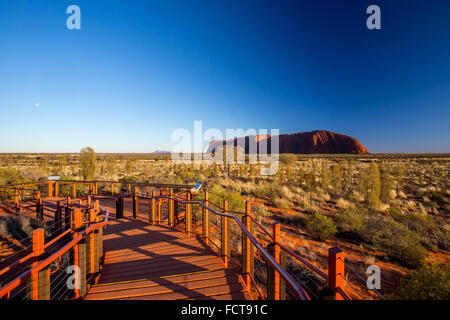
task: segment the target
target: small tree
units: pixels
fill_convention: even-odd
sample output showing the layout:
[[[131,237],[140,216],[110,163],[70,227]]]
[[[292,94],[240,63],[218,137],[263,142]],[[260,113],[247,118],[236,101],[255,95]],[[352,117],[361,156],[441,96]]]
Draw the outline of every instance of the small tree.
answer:
[[[111,156],[107,158],[106,163],[106,172],[109,176],[113,176],[116,172],[116,161],[114,156]]]
[[[322,163],[321,178],[321,182],[322,186],[326,191],[329,187],[329,171],[327,162],[324,160]]]
[[[450,300],[450,265],[446,265],[440,266],[436,264],[423,264],[420,268],[416,269],[404,278],[400,280],[398,287],[397,296],[398,299],[407,300]]]
[[[380,168],[381,173],[380,180],[381,187],[380,188],[380,198],[383,203],[389,203],[391,198],[391,192],[390,194],[393,185],[393,181],[391,176],[387,170],[387,168],[385,165],[381,165]]]
[[[125,169],[127,176],[130,176],[132,173],[134,169],[134,168],[133,164],[131,160],[127,160],[126,162]]]
[[[342,169],[340,164],[335,164],[331,166],[332,179],[332,183],[334,191],[335,192],[339,192],[340,186],[341,188],[342,178]]]
[[[403,178],[404,180],[406,170],[404,165],[402,164],[398,164],[396,172],[396,183],[397,192],[398,194],[401,189],[403,184]]]
[[[80,158],[81,176],[82,176],[84,180],[90,180],[94,179],[96,172],[96,155],[94,149],[90,147],[86,147],[81,150]]]
[[[56,169],[59,174],[63,174],[64,171],[67,165],[67,160],[66,156],[62,155],[61,154],[58,158]]]
[[[365,201],[369,204],[371,209],[373,210],[379,207],[380,197],[380,172],[378,166],[373,160],[368,169],[366,175],[362,176],[363,184],[363,191],[365,195]]]
[[[345,168],[343,173],[342,188],[344,193],[347,193],[352,187],[353,182],[352,180],[354,167],[353,160],[351,160],[346,162],[345,166],[342,166]]]
[[[322,214],[315,211],[308,219],[306,222],[306,226],[311,232],[313,237],[319,240],[324,240],[333,236],[337,233],[337,229],[333,222],[333,220]]]

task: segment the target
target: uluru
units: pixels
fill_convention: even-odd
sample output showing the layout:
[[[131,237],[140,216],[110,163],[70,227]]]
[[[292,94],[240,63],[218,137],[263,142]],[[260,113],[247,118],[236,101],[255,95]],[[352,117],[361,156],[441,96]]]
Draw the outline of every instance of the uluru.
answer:
[[[369,153],[364,145],[355,138],[346,135],[324,130],[317,130],[309,132],[304,132],[289,134],[279,134],[279,153],[306,154],[367,154]],[[210,143],[207,153],[214,152],[217,147],[225,145],[228,140],[231,145],[237,146],[239,139],[245,139],[245,153],[248,154],[250,143],[256,144],[258,152],[261,143],[267,143],[267,152],[271,154],[271,135],[252,135],[243,137],[226,140],[215,140]]]

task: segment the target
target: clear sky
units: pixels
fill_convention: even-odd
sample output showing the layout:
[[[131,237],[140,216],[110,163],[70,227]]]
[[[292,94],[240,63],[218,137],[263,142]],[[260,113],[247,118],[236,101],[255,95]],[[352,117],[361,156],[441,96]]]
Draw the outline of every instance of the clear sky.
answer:
[[[98,152],[151,152],[157,149],[169,150],[173,144],[169,139],[176,128],[193,130],[193,120],[202,120],[204,128],[280,129],[281,134],[324,129],[356,137],[372,152],[450,152],[450,1],[352,0],[203,1],[57,0],[0,0],[0,152],[78,152],[83,146],[91,146]],[[366,7],[375,3],[381,7],[381,30],[367,30],[366,25]],[[81,30],[68,30],[66,7],[76,3],[81,9]]]

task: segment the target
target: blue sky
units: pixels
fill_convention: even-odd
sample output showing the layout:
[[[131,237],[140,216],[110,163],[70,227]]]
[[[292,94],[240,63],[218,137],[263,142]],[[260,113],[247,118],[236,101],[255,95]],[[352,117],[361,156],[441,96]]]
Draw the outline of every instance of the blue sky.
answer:
[[[450,152],[450,1],[367,1],[363,0],[273,1],[206,1],[44,0],[40,1],[0,0],[0,152],[77,152],[84,146],[94,147],[97,152],[151,152],[157,149],[170,149],[174,143],[170,141],[171,133],[178,128],[193,130],[193,120],[202,120],[204,128],[280,129],[281,134],[324,129],[355,136],[372,152]],[[375,3],[381,7],[381,30],[367,30],[366,25],[366,7]],[[81,30],[68,30],[66,9],[71,3],[81,7]]]

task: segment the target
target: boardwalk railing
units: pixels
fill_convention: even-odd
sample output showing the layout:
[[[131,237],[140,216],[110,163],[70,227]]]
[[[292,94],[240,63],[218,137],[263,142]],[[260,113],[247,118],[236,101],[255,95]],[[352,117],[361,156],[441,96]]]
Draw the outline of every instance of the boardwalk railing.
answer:
[[[58,230],[59,234],[45,244],[45,230],[41,228],[35,229],[32,236],[32,248],[30,253],[0,270],[0,275],[5,275],[22,266],[29,269],[11,280],[0,288],[0,298],[7,298],[41,300],[48,300],[63,297],[57,295],[63,293],[65,298],[79,298],[85,295],[87,288],[87,284],[92,284],[99,275],[101,261],[103,254],[103,242],[102,238],[103,230],[107,225],[109,217],[109,211],[101,208],[98,202],[92,204],[70,203],[66,204],[65,209],[66,215],[64,220],[61,216],[55,215],[56,220],[55,225],[65,225]],[[73,291],[68,285],[71,280],[69,273],[73,273]],[[62,263],[63,257],[68,258],[67,266]]]
[[[328,297],[332,299],[351,299],[344,289],[344,281],[345,277],[344,252],[336,247],[330,248],[328,254],[328,274],[321,270],[291,249],[281,243],[281,229],[278,223],[274,224],[272,232],[267,231],[252,214],[250,201],[245,202],[245,212],[228,211],[228,204],[225,200],[222,207],[208,200],[208,193],[204,192],[204,198],[198,200],[199,194],[193,192],[193,186],[187,185],[141,184],[112,181],[48,181],[46,185],[46,195],[51,198],[69,194],[73,197],[87,196],[87,203],[75,205],[69,196],[64,204],[58,203],[55,212],[55,221],[62,223],[62,211],[73,210],[72,215],[66,213],[65,219],[74,219],[73,223],[65,221],[70,226],[60,237],[72,235],[72,240],[45,258],[46,248],[57,242],[60,238],[47,245],[43,243],[42,230],[36,230],[33,234],[33,252],[27,256],[0,271],[0,275],[33,258],[32,268],[0,288],[0,297],[12,297],[11,292],[31,277],[31,299],[51,298],[49,280],[41,274],[49,274],[49,266],[70,251],[75,266],[82,261],[90,261],[83,258],[86,253],[85,242],[89,243],[91,235],[99,233],[108,221],[109,212],[100,208],[97,200],[107,196],[116,200],[116,220],[124,217],[124,199],[132,199],[132,218],[138,218],[139,206],[142,201],[148,202],[148,224],[166,223],[171,227],[181,230],[189,236],[195,235],[201,237],[205,243],[216,249],[224,262],[225,267],[238,266],[248,290],[255,293],[259,298],[277,300],[286,298],[286,290],[294,299],[309,300],[310,296],[295,276],[288,272],[285,265],[286,255],[304,266],[327,282]],[[81,289],[73,289],[73,298],[82,298],[86,292],[86,286],[92,279],[88,280],[87,275],[98,275],[101,259],[94,258],[93,249],[89,249],[89,254],[97,263],[91,264],[87,271],[81,271]],[[44,207],[38,191],[35,197],[36,216],[41,218]],[[96,213],[83,223],[80,217],[82,210]],[[265,235],[269,243],[266,247],[257,236],[256,230]],[[98,258],[104,254],[98,243],[95,248]],[[40,289],[39,278],[46,284],[45,289]],[[99,223],[97,215],[103,215],[103,220]],[[30,187],[22,185],[16,188]],[[20,203],[16,209],[20,212]],[[94,205],[90,202],[96,198]]]

